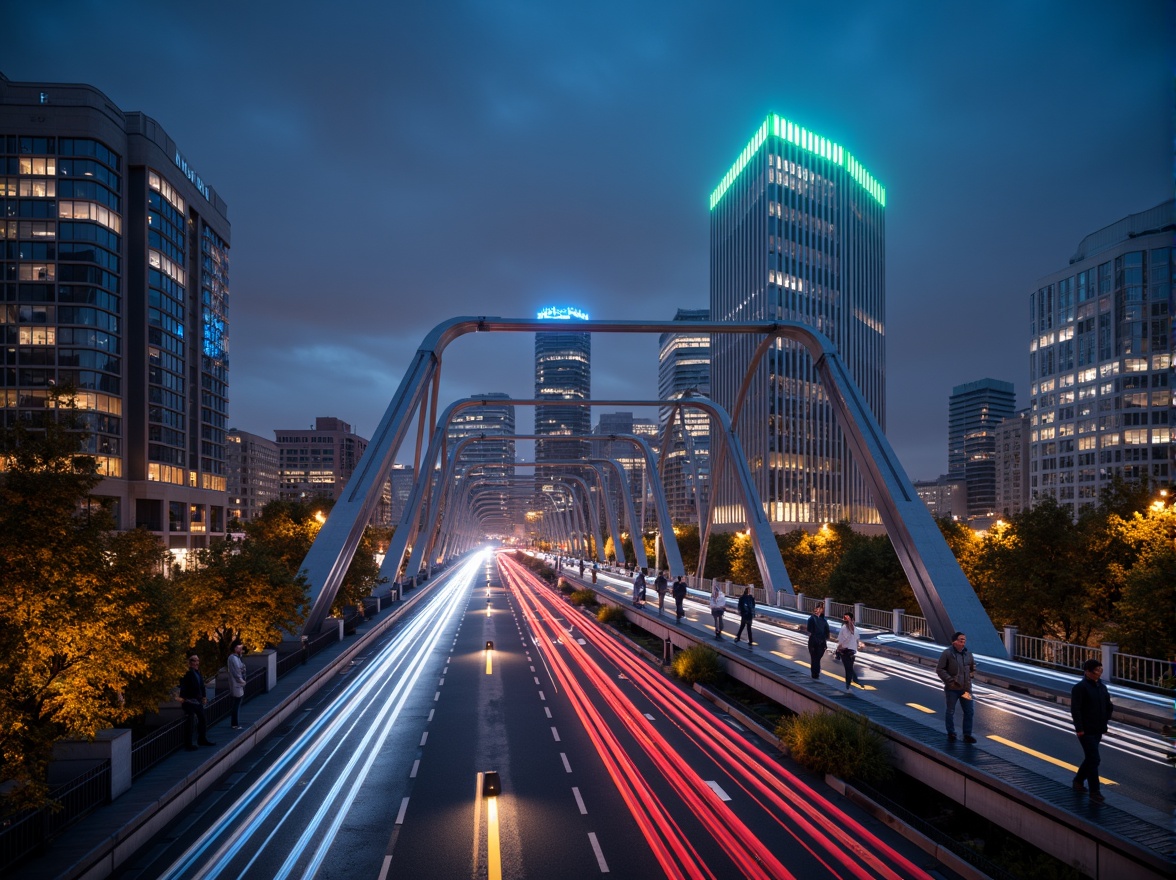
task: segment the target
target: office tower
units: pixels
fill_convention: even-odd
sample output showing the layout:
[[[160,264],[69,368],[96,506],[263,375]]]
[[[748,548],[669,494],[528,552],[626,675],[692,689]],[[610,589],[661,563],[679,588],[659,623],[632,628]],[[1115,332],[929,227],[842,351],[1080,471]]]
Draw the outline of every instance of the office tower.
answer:
[[[998,517],[1007,518],[1029,507],[1029,456],[1030,418],[1028,409],[1022,409],[1012,417],[1002,420],[996,427],[996,475],[997,481],[996,510]]]
[[[885,426],[885,191],[846,149],[773,114],[765,120],[710,197],[710,320],[739,322],[787,320],[808,324],[831,339],[879,423]],[[749,390],[735,426],[768,518],[779,531],[840,520],[876,524],[880,520],[817,378],[811,357],[800,345],[785,340],[756,364]],[[715,334],[712,340],[712,390],[715,401],[731,411],[759,338],[748,335]],[[713,522],[734,529],[745,520],[730,470],[715,475]]]
[[[535,442],[535,461],[583,459],[588,452],[588,440],[560,439],[561,435],[587,436],[591,430],[591,413],[588,407],[579,404],[590,399],[591,361],[591,333],[565,330],[539,332],[535,334],[535,399],[568,402],[537,405],[535,409],[535,434],[544,437]],[[588,320],[588,314],[573,308],[547,308],[538,313],[537,318],[563,321]]]
[[[473,396],[484,399],[486,403],[466,407],[455,414],[447,427],[447,441],[451,451],[456,443],[470,439],[463,447],[459,460],[463,469],[475,465],[499,466],[486,472],[500,475],[507,472],[505,466],[515,464],[515,408],[507,393],[493,392]]]
[[[229,517],[245,522],[257,519],[265,505],[279,498],[280,473],[278,447],[273,440],[233,428],[227,433],[227,473]]]
[[[1095,502],[1116,476],[1129,481],[1149,480],[1153,485],[1170,485],[1173,470],[1172,411],[1173,232],[1176,227],[1176,203],[1170,200],[1151,209],[1127,217],[1085,237],[1066,267],[1038,281],[1030,295],[1030,499],[1053,496],[1076,515]]]
[[[676,421],[665,452],[662,478],[671,515],[675,522],[697,524],[709,508],[710,446],[710,417],[698,408],[684,407]],[[677,400],[690,393],[710,398],[710,333],[683,331],[662,333],[659,338],[659,399],[668,401]],[[678,309],[673,320],[683,322],[709,321],[709,309]],[[664,408],[659,411],[659,434],[664,435],[671,410]]]
[[[515,459],[515,407],[509,403],[509,395],[499,392],[473,395],[487,402],[460,409],[451,419],[447,428],[447,439],[450,455],[465,440],[456,462],[458,471],[469,475],[472,480],[508,482],[513,479]],[[517,494],[505,484],[498,496],[501,515],[494,527],[506,531],[506,522],[524,516],[523,506],[518,503]]]
[[[111,507],[120,528],[142,527],[156,533],[182,564],[186,553],[225,533],[228,375],[229,225],[226,205],[155,120],[139,112],[125,112],[90,85],[12,82],[0,73],[0,240],[3,244],[0,307],[5,343],[0,393],[4,422],[37,425],[45,416],[50,387],[73,387],[90,435],[87,451],[96,457],[103,480],[94,493]]]
[[[317,416],[314,429],[280,429],[275,431],[279,455],[280,479],[280,492],[282,500],[297,501],[319,498],[339,499],[368,445],[368,440],[355,434],[351,425],[337,418]],[[373,521],[377,522],[387,515],[388,509],[385,505],[383,513],[376,511],[373,515]]]
[[[1012,383],[988,378],[953,387],[949,403],[948,448],[948,474],[966,480],[968,520],[994,519],[999,512],[996,506],[997,471],[996,466],[996,425],[1015,414],[1015,392]]]
[[[591,454],[596,457],[613,459],[623,469],[635,511],[643,528],[650,527],[656,522],[652,501],[645,501],[648,490],[648,478],[644,453],[633,440],[613,439],[609,437],[631,436],[640,438],[651,448],[656,463],[658,452],[657,424],[651,419],[636,416],[629,411],[600,414],[597,424],[593,430],[594,439],[591,444]],[[606,472],[610,485],[610,500],[614,510],[619,510],[620,498],[611,468]]]
[[[924,502],[933,517],[962,521],[967,520],[967,496],[966,483],[963,477],[954,477],[947,475],[942,475],[935,480],[913,481],[913,485],[918,495]]]

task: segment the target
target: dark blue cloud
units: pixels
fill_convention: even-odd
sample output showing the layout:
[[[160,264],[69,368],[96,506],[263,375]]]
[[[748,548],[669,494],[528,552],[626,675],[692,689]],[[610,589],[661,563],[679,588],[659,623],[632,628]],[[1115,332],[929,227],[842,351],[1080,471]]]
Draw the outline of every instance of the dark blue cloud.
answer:
[[[1063,266],[1084,234],[1166,199],[1171,193],[1172,13],[1168,2],[849,3],[831,7],[763,2],[327,4],[305,2],[214,4],[199,9],[129,1],[19,5],[5,10],[7,44],[0,68],[10,79],[91,82],[123,108],[153,115],[228,203],[232,222],[232,423],[258,434],[338,415],[369,436],[417,346],[432,325],[459,314],[532,315],[542,305],[573,302],[600,318],[670,319],[678,307],[704,307],[708,297],[708,194],[765,115],[775,111],[846,146],[888,189],[888,435],[913,477],[933,477],[946,466],[946,408],[951,386],[987,376],[1014,381],[1021,404],[1027,402],[1027,297],[1036,279]],[[498,390],[529,397],[532,379],[530,338],[478,338],[458,341],[445,355],[443,397]],[[654,397],[656,340],[627,337],[594,342],[594,391],[600,397]]]

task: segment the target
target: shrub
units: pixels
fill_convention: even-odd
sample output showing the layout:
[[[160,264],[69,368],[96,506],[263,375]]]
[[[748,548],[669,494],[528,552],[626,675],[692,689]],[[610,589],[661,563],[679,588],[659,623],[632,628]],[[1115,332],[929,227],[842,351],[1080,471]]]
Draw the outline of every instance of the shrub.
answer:
[[[556,586],[559,591],[565,595],[573,595],[578,589],[577,585],[564,578],[560,577],[556,583]]]
[[[620,605],[605,604],[600,607],[595,616],[599,623],[606,624],[623,621],[626,619],[625,611]]]
[[[676,653],[673,658],[672,667],[675,674],[684,682],[688,684],[700,683],[711,684],[718,682],[725,674],[719,654],[707,645],[696,645]]]
[[[591,606],[596,604],[596,593],[591,589],[578,589],[570,592],[570,600],[573,605],[580,606]]]
[[[822,774],[829,774],[845,779],[856,778],[871,783],[883,782],[893,774],[893,766],[885,738],[867,718],[847,713],[813,712],[786,717],[776,728],[776,734],[782,744],[803,767]]]

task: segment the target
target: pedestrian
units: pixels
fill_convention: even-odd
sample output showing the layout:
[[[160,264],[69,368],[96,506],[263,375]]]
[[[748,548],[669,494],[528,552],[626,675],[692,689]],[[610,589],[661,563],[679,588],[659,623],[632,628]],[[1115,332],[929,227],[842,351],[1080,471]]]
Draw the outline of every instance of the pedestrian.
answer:
[[[634,579],[633,584],[633,605],[638,606],[644,603],[646,591],[646,568],[641,568]]]
[[[180,683],[180,697],[185,718],[184,736],[186,750],[195,751],[198,745],[211,746],[216,744],[207,739],[207,722],[204,708],[206,701],[204,680],[199,670],[200,658],[194,652],[188,656],[188,669]],[[195,727],[197,745],[193,744],[192,735]]]
[[[1085,791],[1084,781],[1089,781],[1089,795],[1092,802],[1101,803],[1105,801],[1105,796],[1101,794],[1098,770],[1100,764],[1099,745],[1108,728],[1108,723],[1113,713],[1113,706],[1106,685],[1101,682],[1103,667],[1100,661],[1094,658],[1085,661],[1083,678],[1071,689],[1071,712],[1076,734],[1082,749],[1084,757],[1072,785],[1076,791]]]
[[[971,679],[975,672],[975,663],[974,656],[966,646],[966,634],[958,631],[953,634],[951,645],[942,652],[935,669],[945,688],[945,722],[948,742],[956,742],[954,715],[957,702],[963,705],[963,738],[966,743],[977,743],[976,738],[972,735],[973,729],[974,704],[971,689]]]
[[[719,582],[717,580],[713,582],[709,605],[714,620],[715,640],[722,640],[723,618],[726,608],[726,596]]]
[[[585,563],[582,557],[579,561],[579,577],[582,579],[584,575]]]
[[[677,622],[680,623],[684,615],[684,609],[683,605],[687,592],[687,586],[684,579],[684,575],[679,574],[672,587],[672,595],[675,601]]]
[[[838,633],[836,655],[842,662],[845,672],[846,692],[850,691],[853,683],[858,680],[854,671],[854,665],[858,644],[855,626],[851,613],[844,613],[842,620],[842,625]]]
[[[230,723],[233,730],[240,730],[239,711],[243,699],[246,680],[246,667],[243,660],[244,646],[240,640],[234,640],[227,663],[230,691]]]
[[[747,638],[749,646],[754,646],[752,627],[752,622],[754,618],[756,603],[750,587],[745,587],[743,594],[739,598],[737,605],[740,616],[740,623],[734,641],[738,643],[746,626]]]
[[[655,589],[657,593],[659,606],[658,607],[659,615],[661,615],[664,609],[664,603],[668,587],[668,583],[665,571],[659,570],[658,574],[655,580]]]
[[[822,601],[813,604],[813,610],[806,624],[806,629],[808,633],[808,648],[811,662],[810,667],[810,676],[815,680],[819,678],[821,660],[826,650],[830,634],[830,627],[824,615],[824,606]]]

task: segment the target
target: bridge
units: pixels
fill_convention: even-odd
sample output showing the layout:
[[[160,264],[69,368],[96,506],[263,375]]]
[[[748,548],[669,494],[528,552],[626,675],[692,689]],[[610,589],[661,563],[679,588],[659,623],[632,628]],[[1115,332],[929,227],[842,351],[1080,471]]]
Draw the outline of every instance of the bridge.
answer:
[[[738,861],[741,850],[796,833],[795,841],[755,850],[759,866],[806,858],[841,826],[858,828],[862,809],[903,830],[903,836],[860,832],[861,864],[822,873],[842,842],[797,876],[921,876],[929,854],[947,875],[984,877],[980,869],[850,785],[820,792],[761,754],[775,739],[754,716],[715,692],[687,705],[650,675],[670,654],[704,643],[715,647],[729,676],[789,710],[853,713],[881,728],[901,770],[1091,877],[1169,877],[1173,867],[1169,747],[1157,730],[1171,719],[1170,701],[1137,689],[1113,687],[1120,716],[1103,746],[1108,803],[1091,804],[1068,785],[1080,755],[1068,722],[1067,695],[1075,678],[1013,662],[832,346],[808,327],[785,323],[691,325],[691,331],[757,334],[761,352],[783,337],[808,347],[924,614],[933,642],[862,627],[862,685],[847,693],[833,668],[812,679],[800,627],[804,617],[743,459],[730,414],[703,397],[672,402],[706,411],[720,440],[712,473],[729,466],[740,489],[764,585],[755,650],[717,640],[700,580],[687,600],[684,620],[631,604],[629,576],[600,558],[604,527],[618,548],[622,523],[639,523],[618,462],[595,458],[541,463],[553,493],[545,536],[595,557],[596,570],[561,572],[663,646],[660,657],[617,650],[603,629],[542,589],[509,558],[493,559],[483,538],[503,525],[502,497],[533,493],[534,475],[518,480],[461,457],[477,437],[448,449],[445,429],[455,413],[487,402],[476,397],[439,406],[437,392],[444,349],[470,332],[660,333],[683,329],[672,322],[562,322],[470,317],[439,324],[421,344],[353,478],[305,560],[313,597],[301,644],[257,656],[243,732],[213,726],[214,750],[174,755],[136,776],[128,765],[122,791],[59,839],[49,853],[17,865],[15,878],[313,876],[331,869],[383,878],[421,871],[488,876],[511,876],[510,864],[530,876],[691,875],[690,866],[740,863],[741,876],[786,876]],[[415,482],[382,567],[388,579],[369,600],[367,619],[346,624],[326,615],[391,468],[415,424]],[[949,744],[942,733],[941,687],[929,666],[954,628],[966,631],[978,657],[976,745]],[[682,574],[657,463],[639,438],[626,438],[645,459],[667,566]],[[754,784],[671,731],[693,726],[769,776]],[[811,839],[794,830],[822,820],[801,807],[812,798],[835,820]],[[746,785],[777,806],[763,816],[738,796]],[[107,775],[120,778],[121,748],[129,755],[129,736],[109,748]],[[734,837],[700,835],[714,823],[736,829]],[[427,581],[401,583],[396,575],[424,568]],[[663,405],[667,403],[593,400],[584,405]],[[550,798],[567,777],[567,801]],[[650,564],[636,540],[636,564]]]

